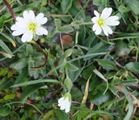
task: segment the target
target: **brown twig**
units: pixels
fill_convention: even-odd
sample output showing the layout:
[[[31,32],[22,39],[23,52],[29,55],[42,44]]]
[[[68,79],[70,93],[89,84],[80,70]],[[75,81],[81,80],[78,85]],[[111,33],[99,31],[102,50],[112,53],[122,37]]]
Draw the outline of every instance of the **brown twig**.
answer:
[[[16,15],[11,6],[7,0],[3,0],[3,1],[10,13],[14,20],[16,20]]]
[[[87,10],[88,16],[89,14],[92,18],[94,15],[94,9],[93,0],[89,0]]]
[[[81,5],[82,6],[83,6],[83,2],[84,1],[80,0],[79,1]]]
[[[86,9],[86,13],[92,17],[94,16],[94,9],[93,0],[88,0]],[[83,0],[79,0],[80,5],[83,7],[84,3]]]

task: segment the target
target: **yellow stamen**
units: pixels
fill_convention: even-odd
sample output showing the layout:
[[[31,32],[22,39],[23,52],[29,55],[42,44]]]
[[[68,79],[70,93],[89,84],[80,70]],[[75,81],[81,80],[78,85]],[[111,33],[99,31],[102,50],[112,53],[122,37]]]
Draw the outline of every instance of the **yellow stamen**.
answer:
[[[37,25],[38,24],[32,22],[28,24],[28,27],[29,31],[34,32],[36,31]]]
[[[105,22],[103,18],[99,18],[97,22],[100,27],[104,25]]]

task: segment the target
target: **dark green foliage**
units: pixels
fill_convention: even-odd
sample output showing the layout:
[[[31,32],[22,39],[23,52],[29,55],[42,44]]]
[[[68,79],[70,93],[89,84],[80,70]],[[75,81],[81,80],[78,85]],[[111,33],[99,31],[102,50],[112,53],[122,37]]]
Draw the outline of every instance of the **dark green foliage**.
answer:
[[[8,0],[13,10],[17,16],[22,16],[23,10],[32,10],[37,14],[41,12],[49,19],[45,26],[49,32],[48,36],[43,36],[37,41],[26,43],[21,43],[21,37],[13,37],[10,32],[12,32],[10,28],[14,21],[10,13],[3,2],[4,1],[0,1],[0,120],[138,120],[139,116],[139,92],[139,36],[139,0],[94,0],[90,2],[92,0]],[[94,14],[92,10],[102,11],[106,7],[113,7],[113,14],[117,14],[120,18],[120,25],[115,28],[114,34],[108,37],[102,36],[96,36],[92,30],[91,18]],[[71,111],[67,114],[59,109],[57,105],[58,100],[67,90],[71,90],[72,102]],[[87,85],[87,81],[89,81],[88,91],[85,90]],[[82,102],[85,95],[87,95],[85,102]]]

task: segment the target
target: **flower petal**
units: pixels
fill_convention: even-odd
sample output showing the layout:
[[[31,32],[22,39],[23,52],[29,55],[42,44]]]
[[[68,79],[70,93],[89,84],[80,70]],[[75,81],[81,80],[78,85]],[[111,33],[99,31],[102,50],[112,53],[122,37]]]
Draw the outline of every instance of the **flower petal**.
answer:
[[[23,13],[23,17],[16,17],[16,22],[15,24],[11,26],[11,28],[13,31],[12,35],[15,36],[17,36],[23,34],[22,38],[20,39],[24,42],[27,42],[32,40],[33,36],[33,35],[37,34],[38,35],[47,35],[48,33],[47,29],[43,28],[41,25],[46,23],[47,22],[47,18],[43,16],[45,15],[42,13],[38,14],[35,18],[35,15],[33,11],[31,10],[27,11],[24,11]],[[29,25],[31,24],[35,24],[36,26],[34,27],[34,31],[30,30]]]
[[[69,97],[63,97],[58,100],[58,106],[59,106],[61,110],[65,110],[65,111],[67,114],[70,110],[71,105],[71,101],[69,99],[71,98],[68,98],[72,96],[67,96]]]
[[[28,23],[26,22],[29,20],[22,18],[24,17],[17,17],[16,20],[16,24],[19,24],[19,26],[23,26]]]
[[[98,19],[98,17],[94,17],[91,19],[93,23],[96,23]]]
[[[16,22],[21,21],[25,19],[22,17],[16,17],[16,21],[18,21]]]
[[[19,30],[15,31],[11,34],[14,36],[18,36],[24,33],[23,32],[23,31],[22,31]]]
[[[42,25],[46,23],[47,22],[47,18],[43,16],[45,15],[43,13],[39,13],[36,17],[36,20],[38,24],[42,24]]]
[[[58,104],[61,104],[63,102],[64,98],[63,96],[62,98],[61,98],[58,100]]]
[[[11,30],[14,30],[19,31],[17,30],[22,31],[26,31],[26,24],[21,23],[17,23],[11,26]]]
[[[18,30],[18,26],[15,24],[11,26],[11,30]]]
[[[21,39],[22,42],[28,42],[32,40],[33,36],[34,35],[30,32],[28,31],[24,33]]]
[[[43,13],[39,13],[36,17],[37,18],[43,18],[44,16],[44,14]]]
[[[70,107],[67,107],[65,110],[66,114],[67,113],[70,111]]]
[[[26,21],[29,20],[34,20],[35,19],[35,15],[33,11],[31,10],[27,11],[25,11],[23,12],[23,16]]]
[[[111,14],[112,12],[112,8],[105,8],[102,12],[101,17],[104,19],[108,18]]]
[[[33,11],[32,10],[28,10],[30,11],[28,12],[30,17],[33,18],[35,18],[35,15]]]
[[[97,24],[94,24],[93,26],[93,30],[97,36],[98,35],[101,34],[102,30]]]
[[[106,26],[102,27],[104,33],[107,37],[110,33],[111,34],[114,32],[112,30],[109,26],[105,25]]]
[[[60,107],[61,111],[62,110],[66,109],[67,104],[66,103],[64,100],[62,104]]]
[[[94,10],[94,13],[96,17],[99,17],[101,15],[97,12],[99,11]]]
[[[71,102],[70,102],[67,100],[66,99],[65,111],[67,114],[70,110],[71,104]]]
[[[96,30],[98,26],[97,24],[94,24],[92,29],[94,30],[92,31],[96,31]]]
[[[39,35],[48,35],[48,31],[44,28],[43,27],[39,27],[36,31],[36,34]]]
[[[24,11],[23,13],[23,17],[26,18],[27,18],[29,13],[27,12],[29,11]]]
[[[119,20],[118,22],[119,18],[118,16],[112,16],[106,19],[106,24],[110,26],[116,26],[120,24]]]

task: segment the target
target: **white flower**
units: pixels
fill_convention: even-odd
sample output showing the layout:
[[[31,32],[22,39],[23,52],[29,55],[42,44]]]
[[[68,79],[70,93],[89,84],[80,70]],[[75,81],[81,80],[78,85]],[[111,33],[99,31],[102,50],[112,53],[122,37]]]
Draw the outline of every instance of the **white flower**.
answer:
[[[23,35],[22,36],[21,41],[24,42],[28,42],[32,40],[35,35],[47,35],[48,33],[48,31],[43,27],[41,26],[47,22],[47,18],[43,16],[45,15],[43,13],[39,13],[36,17],[33,11],[31,10],[27,11],[24,11],[23,13],[23,17],[18,17],[16,18],[16,22],[15,24],[11,26],[11,28],[13,31],[12,35],[15,36]]]
[[[65,95],[58,100],[58,106],[59,106],[61,110],[65,110],[66,114],[67,113],[70,111],[71,103],[71,94],[70,93],[66,93]]]
[[[102,12],[101,16],[97,11],[94,11],[95,17],[92,18],[92,21],[94,25],[93,24],[93,28],[92,28],[96,35],[98,35],[102,33],[102,32],[107,36],[110,34],[114,33],[113,32],[111,28],[112,26],[116,26],[119,25],[120,21],[119,23],[119,17],[117,16],[111,16],[112,10],[112,8],[105,8]]]

